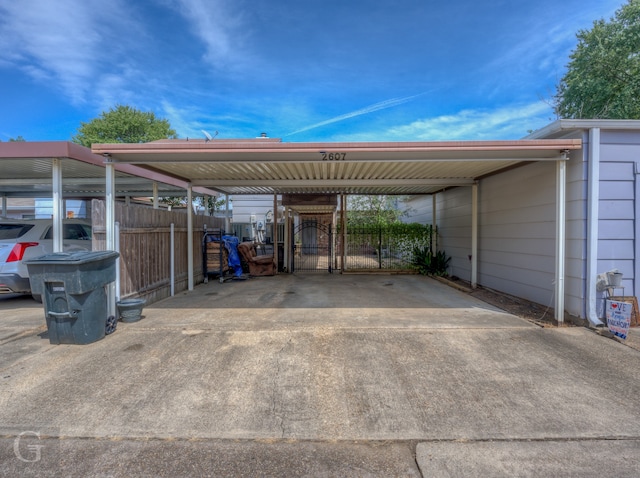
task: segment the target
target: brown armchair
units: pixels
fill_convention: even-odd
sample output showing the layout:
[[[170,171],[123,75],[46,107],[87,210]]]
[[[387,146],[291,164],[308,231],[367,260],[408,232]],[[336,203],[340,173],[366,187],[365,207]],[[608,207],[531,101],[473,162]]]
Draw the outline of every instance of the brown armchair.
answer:
[[[275,275],[276,271],[275,261],[273,255],[257,255],[256,247],[253,242],[243,242],[238,245],[238,251],[241,257],[247,264],[249,268],[249,274],[252,276],[270,276]]]

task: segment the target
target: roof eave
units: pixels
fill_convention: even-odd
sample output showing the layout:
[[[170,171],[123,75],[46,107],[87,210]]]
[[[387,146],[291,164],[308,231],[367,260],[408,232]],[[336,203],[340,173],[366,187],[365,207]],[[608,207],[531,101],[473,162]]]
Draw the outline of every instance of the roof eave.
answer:
[[[533,140],[549,138],[564,132],[590,130],[588,129],[597,128],[611,130],[635,130],[640,131],[640,120],[624,119],[625,120],[609,119],[559,119],[525,137],[524,140]]]

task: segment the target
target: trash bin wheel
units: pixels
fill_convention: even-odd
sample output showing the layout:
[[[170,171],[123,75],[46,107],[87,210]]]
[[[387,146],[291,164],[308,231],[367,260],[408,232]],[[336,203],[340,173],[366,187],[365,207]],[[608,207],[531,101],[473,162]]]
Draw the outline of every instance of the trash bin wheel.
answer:
[[[108,335],[114,332],[115,332],[117,325],[117,321],[116,317],[112,315],[107,318],[105,329],[105,334]]]

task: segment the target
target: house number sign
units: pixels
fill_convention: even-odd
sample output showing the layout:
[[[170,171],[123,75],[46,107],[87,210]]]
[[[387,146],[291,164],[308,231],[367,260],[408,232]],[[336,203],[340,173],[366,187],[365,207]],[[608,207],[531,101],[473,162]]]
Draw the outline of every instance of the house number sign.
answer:
[[[332,153],[322,152],[322,160],[325,161],[342,161],[346,160],[346,153]]]

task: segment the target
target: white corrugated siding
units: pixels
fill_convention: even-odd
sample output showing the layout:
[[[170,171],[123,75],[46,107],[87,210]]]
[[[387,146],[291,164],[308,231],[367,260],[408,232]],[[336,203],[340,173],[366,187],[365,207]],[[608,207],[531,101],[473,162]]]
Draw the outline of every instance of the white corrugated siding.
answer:
[[[636,262],[637,246],[635,238],[638,233],[637,215],[638,215],[636,172],[637,168],[636,163],[640,162],[640,132],[628,131],[601,131],[600,199],[598,258],[598,272],[604,272],[615,268],[623,272],[623,284],[625,288],[625,295],[639,295],[640,291],[635,280],[638,266]],[[619,289],[616,293],[622,293]]]
[[[478,284],[501,291],[544,305],[553,305],[555,270],[555,163],[535,163],[481,180],[479,187],[479,231]],[[567,217],[566,308],[572,314],[584,316],[584,282],[582,278],[584,274],[584,184],[582,178],[582,162],[579,151],[569,163],[567,185]],[[450,273],[466,280],[470,280],[471,226],[471,188],[460,187],[437,194],[437,217],[439,236],[439,248],[451,256]],[[408,220],[430,219],[431,197],[409,202],[416,210]]]

